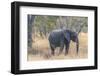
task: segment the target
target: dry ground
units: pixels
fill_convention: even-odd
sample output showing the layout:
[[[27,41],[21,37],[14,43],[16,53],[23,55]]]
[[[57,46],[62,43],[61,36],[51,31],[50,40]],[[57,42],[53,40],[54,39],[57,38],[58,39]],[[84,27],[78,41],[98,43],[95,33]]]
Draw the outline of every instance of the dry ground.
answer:
[[[41,60],[46,60],[50,59],[48,60],[62,59],[74,59],[87,58],[88,56],[88,44],[87,46],[88,39],[87,41],[88,38],[87,33],[80,33],[79,36],[79,53],[77,56],[76,51],[76,44],[73,42],[71,42],[68,55],[66,57],[64,54],[64,49],[62,53],[62,54],[58,56],[57,53],[58,55],[59,49],[58,47],[55,51],[56,52],[55,56],[51,56],[50,54],[50,50],[52,49],[50,49],[48,39],[44,38],[46,39],[36,38],[35,37],[35,41],[36,42],[32,43],[32,47],[34,48],[30,49],[28,47],[28,61]]]

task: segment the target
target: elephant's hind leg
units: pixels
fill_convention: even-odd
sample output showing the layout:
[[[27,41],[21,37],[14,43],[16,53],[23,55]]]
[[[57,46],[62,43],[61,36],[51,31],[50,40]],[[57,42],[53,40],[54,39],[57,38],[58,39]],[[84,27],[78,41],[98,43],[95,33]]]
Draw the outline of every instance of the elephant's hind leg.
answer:
[[[51,49],[51,55],[55,55],[55,48],[51,43],[50,47]]]
[[[58,54],[59,56],[62,52],[64,47],[64,43],[63,42],[60,46],[59,54]]]

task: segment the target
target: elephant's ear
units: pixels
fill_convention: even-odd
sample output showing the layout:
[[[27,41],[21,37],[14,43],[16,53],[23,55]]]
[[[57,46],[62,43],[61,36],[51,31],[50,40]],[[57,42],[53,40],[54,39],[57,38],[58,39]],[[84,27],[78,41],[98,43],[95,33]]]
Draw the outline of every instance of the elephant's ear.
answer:
[[[64,32],[64,34],[63,32],[64,36],[68,41],[69,43],[70,41],[70,33],[68,32]]]

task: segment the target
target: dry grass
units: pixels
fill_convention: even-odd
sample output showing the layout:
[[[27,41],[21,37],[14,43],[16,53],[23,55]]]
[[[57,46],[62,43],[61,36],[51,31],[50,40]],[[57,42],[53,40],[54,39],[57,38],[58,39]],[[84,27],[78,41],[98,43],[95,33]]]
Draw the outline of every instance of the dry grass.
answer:
[[[88,39],[87,41],[88,38],[87,33],[80,33],[79,38],[79,44],[80,42],[79,47],[79,53],[77,56],[76,51],[76,47],[75,43],[71,42],[69,51],[68,55],[65,56],[64,53],[64,49],[62,53],[63,54],[58,55],[60,56],[57,55],[59,51],[59,49],[58,47],[55,51],[55,56],[51,56],[50,53],[51,48],[50,50],[48,39],[44,38],[46,39],[36,38],[35,37],[35,41],[32,45],[32,49],[28,49],[28,61],[39,60],[46,60],[50,59],[48,60],[62,59],[74,59],[87,58],[88,56],[88,44],[87,46]]]

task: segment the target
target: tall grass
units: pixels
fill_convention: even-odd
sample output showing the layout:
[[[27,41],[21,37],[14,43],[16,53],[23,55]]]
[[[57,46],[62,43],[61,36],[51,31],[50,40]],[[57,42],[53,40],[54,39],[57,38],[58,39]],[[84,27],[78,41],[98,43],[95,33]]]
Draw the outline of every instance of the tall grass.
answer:
[[[64,49],[62,53],[60,53],[62,54],[58,56],[57,53],[58,55],[59,49],[58,47],[55,51],[55,56],[51,56],[51,50],[49,46],[49,42],[47,38],[45,38],[35,37],[34,42],[32,44],[32,48],[28,48],[28,61],[39,60],[46,60],[50,59],[48,60],[62,59],[74,59],[87,58],[88,56],[88,42],[87,44],[88,40],[88,36],[87,33],[80,33],[79,36],[79,53],[77,56],[76,51],[76,44],[75,43],[71,41],[69,51],[67,56],[64,55],[64,51],[65,51]]]

